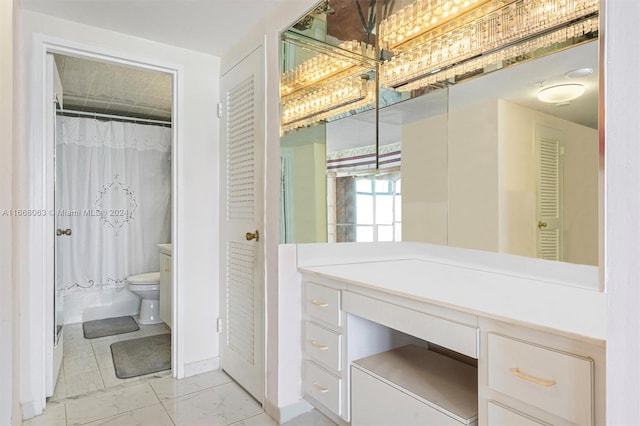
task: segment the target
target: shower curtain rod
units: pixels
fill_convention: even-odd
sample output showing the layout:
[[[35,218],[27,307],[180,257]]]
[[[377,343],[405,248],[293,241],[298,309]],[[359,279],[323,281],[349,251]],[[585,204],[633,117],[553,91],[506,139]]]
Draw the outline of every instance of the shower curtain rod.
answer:
[[[119,120],[135,122],[141,122],[153,124],[160,124],[167,125],[171,126],[171,121],[156,120],[117,115],[98,113],[66,109],[62,109],[56,113],[63,115],[67,113],[77,115],[98,118],[111,118]]]

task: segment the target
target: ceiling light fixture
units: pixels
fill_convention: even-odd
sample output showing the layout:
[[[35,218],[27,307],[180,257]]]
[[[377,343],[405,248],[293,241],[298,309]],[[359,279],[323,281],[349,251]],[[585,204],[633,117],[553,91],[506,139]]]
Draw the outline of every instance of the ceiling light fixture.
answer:
[[[580,84],[561,84],[543,89],[538,93],[537,97],[541,102],[557,104],[560,103],[565,103],[573,100],[583,95],[585,91],[585,87]]]
[[[417,0],[381,21],[379,40],[382,48],[393,52],[393,56],[381,64],[379,77],[382,87],[391,87],[401,91],[411,91],[484,69],[491,65],[523,56],[540,49],[581,39],[586,34],[595,34],[598,30],[599,0],[582,0],[578,1],[556,0]]]
[[[574,78],[582,78],[587,77],[593,74],[594,70],[591,68],[579,68],[581,69],[576,69],[569,71],[565,73],[565,77],[573,79]]]

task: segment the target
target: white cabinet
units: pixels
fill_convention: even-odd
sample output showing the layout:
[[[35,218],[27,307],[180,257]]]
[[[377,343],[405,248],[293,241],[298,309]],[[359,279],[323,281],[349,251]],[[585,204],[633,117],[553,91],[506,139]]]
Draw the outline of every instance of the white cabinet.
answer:
[[[302,374],[303,390],[306,398],[321,411],[340,424],[351,421],[351,402],[354,397],[351,387],[350,366],[353,360],[363,358],[418,341],[423,343],[427,340],[448,346],[462,353],[476,357],[478,350],[478,331],[475,317],[427,305],[403,304],[403,300],[385,301],[376,298],[377,294],[367,295],[346,291],[347,283],[303,275],[303,325],[302,329],[303,369]],[[472,404],[477,408],[477,400]],[[381,409],[388,407],[382,404]]]
[[[605,418],[604,393],[604,346],[501,322],[490,320],[481,320],[483,352],[479,364],[479,391],[482,396],[479,406],[481,424],[522,424],[585,425],[604,424]]]
[[[302,386],[305,398],[336,423],[343,424],[351,420],[350,377],[349,366],[352,360],[368,356],[410,343],[409,337],[378,323],[372,322],[357,316],[347,314],[343,307],[346,295],[344,283],[317,278],[307,279],[303,276],[302,306],[303,310],[302,344],[303,356]]]
[[[342,362],[342,342],[344,334],[341,305],[341,290],[311,282],[303,282],[303,289],[303,356],[305,360],[303,364],[303,390],[306,396],[322,409],[330,411],[326,415],[334,415],[348,421],[348,415],[345,409],[348,402],[345,384],[346,379]]]
[[[454,417],[445,412],[447,419],[437,420],[442,411],[429,404],[429,398],[396,383],[362,364],[351,364],[356,360],[406,345],[412,339],[440,346],[452,357],[477,362],[477,381],[472,392],[477,399],[477,425],[605,425],[605,343],[596,332],[596,337],[587,337],[574,331],[582,328],[571,324],[562,329],[531,324],[516,317],[520,312],[506,309],[504,295],[496,292],[490,304],[488,295],[482,295],[487,305],[480,309],[454,304],[448,292],[445,304],[419,286],[412,292],[387,291],[402,284],[369,277],[362,284],[343,267],[338,274],[320,274],[303,270],[303,364],[302,379],[305,398],[339,424],[418,424],[422,423],[441,424]],[[467,293],[473,290],[465,287],[465,292],[455,292],[456,299],[474,302]],[[475,420],[471,417],[459,416],[456,421],[469,424]],[[570,291],[580,297],[592,297],[578,290]],[[425,404],[438,412],[421,409]],[[395,371],[411,371],[404,366]],[[497,310],[503,310],[501,315],[492,314]],[[459,279],[470,279],[470,273]],[[416,417],[403,417],[412,412]],[[432,379],[417,381],[424,384]],[[445,291],[438,287],[432,291]]]
[[[169,327],[173,328],[172,319],[172,275],[171,270],[172,260],[172,256],[165,251],[161,251],[159,255],[160,273],[160,288],[159,311],[160,319],[166,323]]]

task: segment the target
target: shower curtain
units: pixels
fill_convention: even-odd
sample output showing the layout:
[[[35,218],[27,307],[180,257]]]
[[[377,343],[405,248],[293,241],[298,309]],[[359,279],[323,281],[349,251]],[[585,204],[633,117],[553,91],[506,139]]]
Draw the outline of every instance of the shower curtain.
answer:
[[[56,267],[57,289],[66,295],[76,292],[100,292],[105,289],[124,288],[126,276],[159,270],[157,244],[170,242],[171,168],[170,161],[171,129],[160,126],[117,121],[104,121],[92,118],[58,116],[56,126],[56,220],[58,229],[71,229],[71,235],[56,236]],[[108,299],[99,302],[109,304]]]

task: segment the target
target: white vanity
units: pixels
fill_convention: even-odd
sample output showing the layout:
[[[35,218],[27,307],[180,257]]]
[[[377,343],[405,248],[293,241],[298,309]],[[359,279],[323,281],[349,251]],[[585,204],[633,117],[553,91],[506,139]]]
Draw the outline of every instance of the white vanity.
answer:
[[[361,400],[360,390],[352,387],[350,369],[353,361],[411,343],[413,339],[438,345],[433,349],[466,360],[477,360],[477,420],[480,425],[520,424],[589,425],[605,423],[605,366],[606,296],[594,289],[571,285],[570,279],[558,281],[515,273],[514,268],[484,267],[477,263],[451,263],[442,258],[400,258],[396,257],[339,264],[317,261],[318,266],[299,264],[302,280],[303,391],[305,398],[335,421],[344,424],[352,421],[352,405]],[[394,413],[394,407],[373,397],[370,405]],[[529,259],[521,261],[539,266],[547,263]]]

